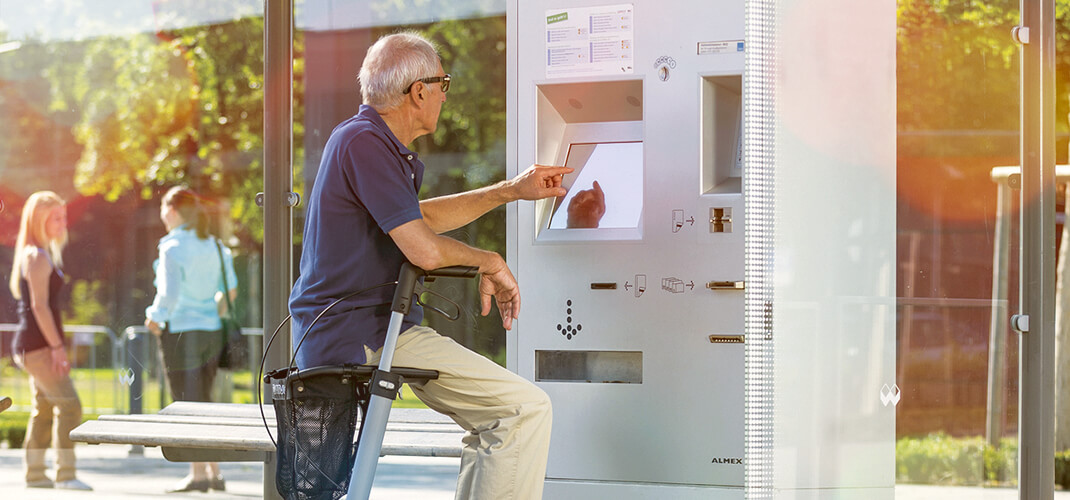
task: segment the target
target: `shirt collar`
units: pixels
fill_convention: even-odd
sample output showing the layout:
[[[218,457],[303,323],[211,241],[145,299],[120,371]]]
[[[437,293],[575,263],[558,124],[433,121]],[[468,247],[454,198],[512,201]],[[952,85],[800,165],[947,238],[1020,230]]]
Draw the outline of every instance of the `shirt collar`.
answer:
[[[392,131],[382,118],[378,112],[371,106],[361,104],[357,116],[359,118],[368,120],[374,125],[384,131],[391,140],[395,147],[399,155],[404,156],[412,155],[418,157],[416,153],[412,151],[399,141]]]
[[[163,239],[165,240],[169,240],[177,238],[185,234],[189,234],[193,232],[193,229],[187,224],[183,224],[174,228],[165,235]]]

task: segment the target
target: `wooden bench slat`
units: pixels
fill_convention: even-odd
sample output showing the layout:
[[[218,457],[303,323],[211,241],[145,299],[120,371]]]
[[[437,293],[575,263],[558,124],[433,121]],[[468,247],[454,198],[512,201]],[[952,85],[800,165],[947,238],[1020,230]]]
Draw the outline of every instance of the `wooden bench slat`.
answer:
[[[195,424],[224,427],[229,426],[248,426],[264,428],[264,421],[259,418],[214,418],[210,420],[204,417],[187,415],[137,414],[130,415],[124,414],[100,415],[98,420],[132,422],[143,422],[187,424]],[[461,434],[465,431],[453,423],[421,423],[395,422],[392,418],[388,423],[387,430],[394,430],[412,432],[453,433]],[[273,435],[277,424],[274,417],[266,421]]]
[[[156,422],[112,420],[95,420],[84,423],[70,433],[72,440],[94,444],[127,444],[164,447],[218,449],[241,451],[274,452],[275,448],[271,443],[264,428],[260,427],[235,426],[225,427],[226,433],[217,432],[221,428],[203,424],[166,423]],[[462,434],[457,432],[443,433],[427,432],[393,431],[388,430],[384,438],[383,455],[459,457]]]
[[[263,419],[258,406],[226,403],[194,403],[190,401],[177,401],[157,413],[125,415],[121,414],[101,415],[100,419],[84,423],[71,431],[71,440],[91,443],[134,444],[160,447],[168,459],[202,461],[249,461],[269,459],[276,451],[269,435],[269,428],[275,434],[275,408],[265,404]],[[392,410],[383,441],[382,455],[460,457],[463,429],[446,416],[428,409],[398,408]],[[264,417],[268,422],[268,428],[264,428]]]
[[[226,427],[226,434],[211,431],[211,425],[112,420],[95,420],[86,422],[71,431],[70,436],[72,440],[94,444],[102,443],[153,446],[176,446],[206,448],[226,448],[253,451],[274,451],[266,431],[263,427],[244,426],[234,426]]]
[[[261,413],[256,404],[215,403],[195,402],[180,402],[172,403],[158,413],[168,415],[192,415],[204,417],[213,416],[228,418],[261,418]],[[393,408],[390,417],[390,422],[431,423],[440,423],[452,425],[456,425],[452,419],[433,410],[422,408]],[[273,405],[263,405],[264,414],[269,421],[273,421],[275,417]]]
[[[124,415],[103,415],[97,420],[85,422],[70,433],[71,440],[96,444],[125,444],[162,447],[165,457],[176,460],[211,461],[242,461],[265,460],[276,452],[256,404],[175,402],[156,414]],[[464,431],[449,418],[428,409],[394,409],[391,413],[382,449],[383,455],[449,457],[459,457]],[[264,406],[268,427],[274,436],[275,419],[273,407]]]

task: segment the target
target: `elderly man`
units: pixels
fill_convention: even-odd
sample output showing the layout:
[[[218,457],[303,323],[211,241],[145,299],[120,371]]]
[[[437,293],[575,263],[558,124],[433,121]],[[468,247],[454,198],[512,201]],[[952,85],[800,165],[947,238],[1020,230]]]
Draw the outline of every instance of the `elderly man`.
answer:
[[[490,313],[492,298],[497,302],[504,328],[509,329],[521,309],[517,282],[501,256],[439,235],[468,223],[501,204],[520,199],[531,200],[564,195],[560,177],[572,169],[534,165],[515,178],[485,188],[422,201],[417,198],[425,167],[408,145],[417,137],[433,132],[452,77],[444,72],[437,52],[429,41],[411,32],[382,37],[368,51],[359,75],[363,102],[357,115],[336,126],[327,142],[308,205],[300,270],[290,301],[299,368],[346,363],[378,363],[385,337],[393,287],[381,287],[335,307],[303,338],[308,324],[330,303],[346,294],[395,280],[401,264],[406,260],[425,270],[458,265],[479,266],[482,315]],[[469,432],[465,439],[456,499],[541,499],[551,427],[551,405],[547,394],[530,382],[420,324],[423,310],[415,305],[403,324],[393,364],[440,371],[440,378],[412,388],[429,407],[448,415]]]

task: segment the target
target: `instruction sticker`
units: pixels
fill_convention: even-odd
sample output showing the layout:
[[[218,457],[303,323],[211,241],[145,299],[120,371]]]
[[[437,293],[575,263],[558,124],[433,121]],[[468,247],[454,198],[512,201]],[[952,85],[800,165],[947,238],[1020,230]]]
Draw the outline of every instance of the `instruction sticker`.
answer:
[[[728,40],[726,41],[718,41],[698,42],[697,55],[722,54],[729,53],[744,52],[744,40]]]
[[[620,4],[597,7],[555,9],[546,11],[546,77],[552,78],[633,73],[633,4]]]

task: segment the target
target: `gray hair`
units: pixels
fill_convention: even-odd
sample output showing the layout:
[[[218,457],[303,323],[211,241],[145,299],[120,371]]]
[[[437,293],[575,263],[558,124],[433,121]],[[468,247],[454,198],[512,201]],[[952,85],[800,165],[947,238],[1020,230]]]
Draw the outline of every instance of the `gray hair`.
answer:
[[[435,76],[438,69],[439,57],[434,44],[416,32],[403,32],[382,37],[369,48],[358,77],[361,88],[363,102],[378,109],[388,109],[399,105],[404,98],[403,91],[417,80]]]

